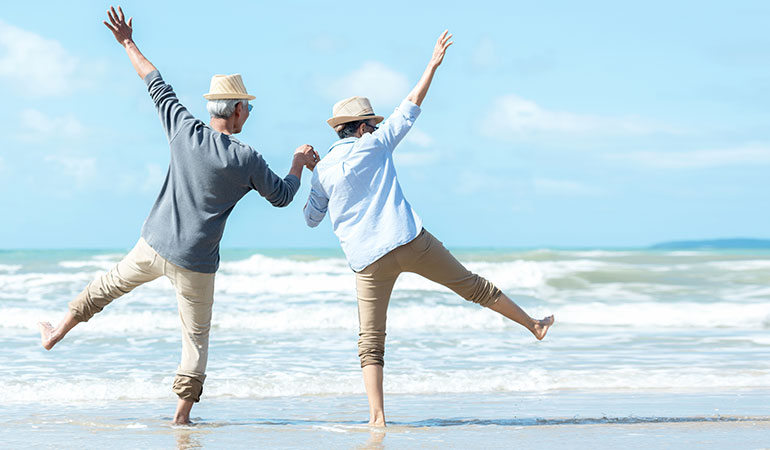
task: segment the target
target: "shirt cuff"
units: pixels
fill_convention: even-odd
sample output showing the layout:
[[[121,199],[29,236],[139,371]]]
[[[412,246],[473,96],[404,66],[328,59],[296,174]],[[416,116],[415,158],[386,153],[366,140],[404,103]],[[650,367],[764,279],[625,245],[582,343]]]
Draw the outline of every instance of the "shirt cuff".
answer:
[[[421,108],[417,105],[405,98],[398,107],[401,112],[406,116],[408,120],[413,121],[419,116],[421,112]]]
[[[300,179],[296,176],[292,174],[288,174],[284,179],[284,181],[290,185],[294,189],[295,193],[299,188],[300,184]]]

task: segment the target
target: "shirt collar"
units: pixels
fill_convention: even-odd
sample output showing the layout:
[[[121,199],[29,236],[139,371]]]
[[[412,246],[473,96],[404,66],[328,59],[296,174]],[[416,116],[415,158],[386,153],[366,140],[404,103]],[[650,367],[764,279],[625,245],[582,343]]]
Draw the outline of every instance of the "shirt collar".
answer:
[[[337,146],[341,145],[355,142],[359,138],[352,136],[354,137],[350,137],[342,139],[337,141],[333,144],[332,145],[328,151],[330,151],[336,147]]]

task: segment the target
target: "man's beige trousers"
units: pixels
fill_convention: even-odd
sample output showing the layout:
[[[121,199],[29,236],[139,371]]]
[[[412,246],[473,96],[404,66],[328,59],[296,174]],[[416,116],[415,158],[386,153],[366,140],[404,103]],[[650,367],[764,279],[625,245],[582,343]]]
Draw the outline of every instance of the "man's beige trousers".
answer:
[[[136,287],[165,275],[175,287],[182,328],[182,357],[173,386],[173,391],[182,399],[199,401],[204,381],[208,355],[208,346],[213,300],[215,274],[200,273],[179,267],[167,261],[150,247],[141,237],[135,247],[110,271],[91,282],[81,294],[68,305],[72,314],[79,321],[87,321],[113,300],[132,291]]]

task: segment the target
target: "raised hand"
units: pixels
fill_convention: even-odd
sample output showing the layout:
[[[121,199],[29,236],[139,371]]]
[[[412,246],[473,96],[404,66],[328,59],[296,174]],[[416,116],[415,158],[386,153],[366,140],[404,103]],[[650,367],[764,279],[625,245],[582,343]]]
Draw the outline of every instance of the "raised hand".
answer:
[[[435,45],[433,53],[429,64],[435,68],[439,66],[442,62],[446,52],[447,48],[453,44],[453,41],[450,41],[453,35],[452,34],[448,34],[448,30],[445,30],[439,37]]]
[[[129,43],[133,41],[132,38],[132,16],[126,23],[124,14],[121,7],[119,5],[117,11],[111,6],[107,12],[110,23],[103,21],[104,25],[110,29],[118,42],[125,47]]]

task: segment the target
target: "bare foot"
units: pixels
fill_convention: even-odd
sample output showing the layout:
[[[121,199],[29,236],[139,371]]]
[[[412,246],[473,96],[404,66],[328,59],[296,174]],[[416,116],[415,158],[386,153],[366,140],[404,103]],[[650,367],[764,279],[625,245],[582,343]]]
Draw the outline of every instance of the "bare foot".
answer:
[[[48,322],[38,322],[39,327],[41,335],[41,343],[43,347],[47,350],[51,350],[58,341],[54,336],[55,330],[52,325]]]
[[[369,426],[378,427],[386,427],[386,424],[384,420],[380,420],[374,421],[370,420],[368,423]]]
[[[540,320],[536,320],[532,330],[531,330],[534,335],[538,340],[542,340],[546,335],[549,328],[553,325],[554,321],[554,316],[552,315]]]

